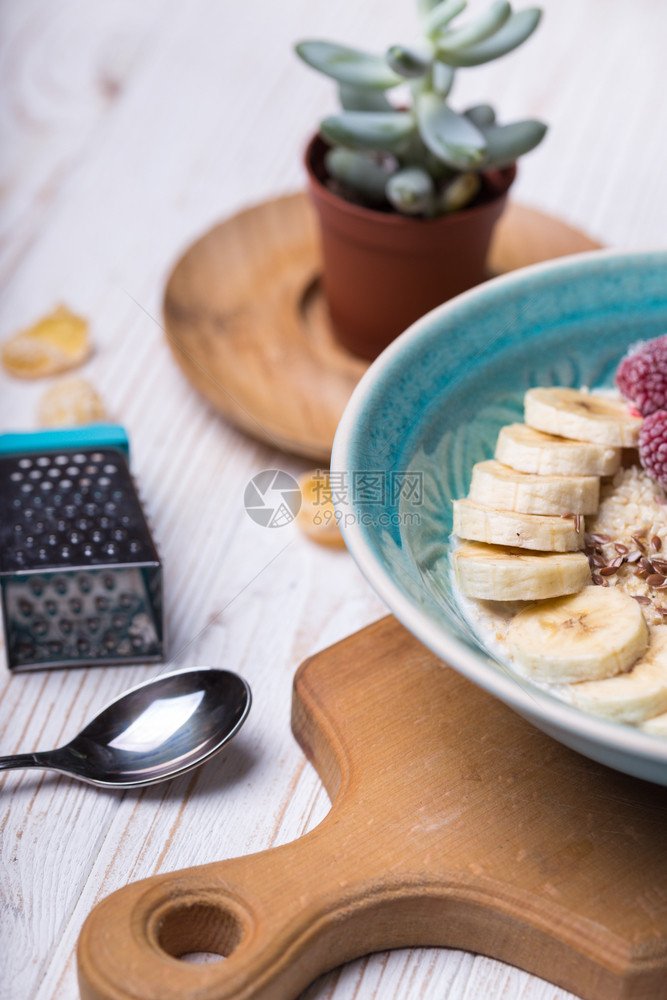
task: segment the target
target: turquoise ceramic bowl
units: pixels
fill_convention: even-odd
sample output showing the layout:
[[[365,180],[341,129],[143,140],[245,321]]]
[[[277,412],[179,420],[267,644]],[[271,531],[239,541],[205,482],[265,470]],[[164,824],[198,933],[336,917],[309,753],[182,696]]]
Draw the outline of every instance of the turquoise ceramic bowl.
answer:
[[[452,592],[449,565],[452,499],[467,495],[473,463],[491,457],[500,426],[521,417],[523,392],[533,385],[612,386],[615,367],[632,342],[667,333],[667,253],[623,253],[599,251],[528,268],[493,280],[435,309],[411,326],[371,366],[354,393],[339,425],[332,456],[332,473],[345,540],[361,570],[395,616],[438,656],[556,739],[582,753],[620,770],[667,786],[667,741],[580,711],[519,678],[500,663],[464,617]]]

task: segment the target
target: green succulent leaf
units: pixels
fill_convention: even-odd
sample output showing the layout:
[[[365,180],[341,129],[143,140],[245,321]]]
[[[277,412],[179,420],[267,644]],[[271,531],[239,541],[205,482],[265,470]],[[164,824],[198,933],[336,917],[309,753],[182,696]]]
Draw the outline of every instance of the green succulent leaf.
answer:
[[[492,106],[485,104],[479,104],[469,108],[464,112],[465,116],[471,120],[478,128],[482,129],[495,124],[496,118],[496,113]]]
[[[483,167],[502,167],[510,165],[519,157],[536,147],[542,140],[548,127],[538,120],[527,120],[500,126],[494,125],[483,129],[487,145]]]
[[[434,37],[467,7],[467,0],[442,0],[433,7],[424,15],[423,26],[423,30],[428,37]]]
[[[439,37],[437,41],[437,51],[439,56],[445,57],[450,54],[485,41],[497,33],[508,20],[511,14],[511,7],[508,0],[494,0],[487,10],[472,22],[458,29],[454,29]]]
[[[415,50],[398,45],[394,45],[389,48],[386,54],[386,60],[391,69],[404,78],[413,78],[425,76],[431,69],[431,57]]]
[[[435,93],[442,98],[446,98],[451,91],[454,82],[455,72],[453,68],[440,60],[434,60],[432,68],[432,88]]]
[[[338,88],[341,107],[345,110],[352,111],[369,111],[390,112],[395,110],[383,91],[360,87],[349,84],[341,83]]]
[[[449,165],[461,170],[476,169],[483,161],[487,142],[481,131],[467,118],[454,112],[443,100],[433,93],[427,93],[420,96],[417,103],[417,117],[420,134],[425,144],[432,153]]]
[[[415,121],[412,113],[396,111],[390,113],[357,111],[347,111],[340,114],[327,117],[320,125],[320,132],[326,140],[335,145],[340,145],[359,150],[382,151],[392,152],[398,149],[415,130]]]
[[[387,162],[381,163],[367,154],[340,147],[336,147],[326,152],[325,165],[329,175],[361,195],[366,201],[378,204],[386,200],[385,188],[389,179],[397,169],[397,162],[391,159]]]
[[[397,171],[388,181],[386,187],[386,196],[393,206],[403,214],[421,214],[430,212],[433,208],[435,190],[433,182],[428,173],[419,167],[409,167]]]
[[[426,18],[434,8],[440,4],[441,0],[417,0],[417,9],[419,17],[422,19]]]
[[[392,72],[383,57],[371,54],[330,42],[317,40],[309,40],[298,43],[295,48],[300,58],[310,66],[341,83],[380,90],[384,90],[402,83],[402,78]]]
[[[459,174],[447,185],[442,193],[440,200],[441,209],[446,213],[457,211],[468,205],[479,192],[481,185],[480,174],[471,172]]]
[[[542,11],[538,8],[528,8],[522,11],[512,14],[502,27],[493,35],[484,41],[477,44],[442,55],[443,60],[455,67],[467,67],[480,65],[500,57],[518,47],[531,35],[538,25]]]

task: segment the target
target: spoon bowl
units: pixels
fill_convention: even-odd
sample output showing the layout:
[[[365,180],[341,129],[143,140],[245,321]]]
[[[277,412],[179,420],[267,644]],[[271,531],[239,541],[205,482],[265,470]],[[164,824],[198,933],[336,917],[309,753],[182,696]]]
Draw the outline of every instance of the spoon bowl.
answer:
[[[55,750],[0,757],[0,770],[36,767],[59,771],[91,784],[104,787],[131,788],[165,781],[198,767],[215,754],[237,733],[246,718],[251,706],[251,693],[248,684],[234,672],[201,666],[160,675],[134,687],[109,704],[68,744]]]

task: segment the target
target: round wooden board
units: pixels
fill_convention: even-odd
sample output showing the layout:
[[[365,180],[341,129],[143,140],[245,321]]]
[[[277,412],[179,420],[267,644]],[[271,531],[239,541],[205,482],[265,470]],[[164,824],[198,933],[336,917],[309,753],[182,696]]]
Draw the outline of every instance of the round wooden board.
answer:
[[[283,450],[328,464],[337,423],[353,390],[369,363],[352,355],[334,340],[320,284],[320,261],[315,217],[306,193],[297,193],[251,207],[214,227],[187,250],[168,279],[163,305],[166,334],[175,358],[192,384],[223,416],[253,436]],[[496,229],[490,259],[491,273],[503,273],[548,259],[600,248],[598,243],[556,219],[521,205],[511,203]]]

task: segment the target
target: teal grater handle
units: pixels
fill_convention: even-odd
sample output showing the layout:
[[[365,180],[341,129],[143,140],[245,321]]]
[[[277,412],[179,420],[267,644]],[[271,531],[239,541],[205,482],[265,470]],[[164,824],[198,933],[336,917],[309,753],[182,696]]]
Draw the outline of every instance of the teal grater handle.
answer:
[[[129,441],[127,433],[121,425],[106,423],[98,423],[70,428],[57,428],[45,430],[22,432],[10,432],[0,435],[0,455],[6,455],[49,451],[80,447],[84,448],[105,447],[121,450],[129,459]]]

